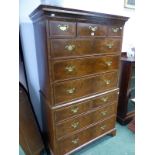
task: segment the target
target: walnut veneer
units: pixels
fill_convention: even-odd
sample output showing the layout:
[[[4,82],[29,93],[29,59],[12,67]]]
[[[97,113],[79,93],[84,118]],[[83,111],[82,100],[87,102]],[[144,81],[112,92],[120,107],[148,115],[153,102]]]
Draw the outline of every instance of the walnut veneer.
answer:
[[[100,138],[107,134],[115,135],[116,131],[115,126],[118,97],[118,80],[120,64],[120,58],[123,30],[124,25],[128,18],[127,17],[117,16],[100,13],[57,7],[44,5],[41,5],[31,13],[30,17],[33,21],[36,45],[40,87],[41,100],[43,104],[43,117],[44,131],[47,138],[47,143],[51,152],[55,155],[69,154],[77,150],[99,138]]]

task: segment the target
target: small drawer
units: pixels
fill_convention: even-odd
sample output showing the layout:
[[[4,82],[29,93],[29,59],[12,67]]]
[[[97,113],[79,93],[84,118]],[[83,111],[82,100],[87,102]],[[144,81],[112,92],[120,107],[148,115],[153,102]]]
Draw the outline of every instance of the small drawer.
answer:
[[[87,55],[98,54],[105,54],[116,53],[120,53],[121,49],[121,39],[115,38],[97,39],[85,39],[81,38],[79,39],[52,39],[51,42],[51,56],[55,58],[64,57],[71,57]]]
[[[78,23],[77,26],[77,36],[83,37],[87,37],[89,36],[93,37],[100,36],[107,36],[107,30],[108,30],[106,25],[95,24],[91,23]]]
[[[121,37],[122,35],[123,30],[123,26],[109,26],[108,32],[108,36],[117,36]]]
[[[54,21],[51,21],[49,22],[50,36],[54,38],[71,37],[75,37],[76,33],[76,23],[72,22],[55,21]]]
[[[93,76],[82,78],[76,80],[72,80],[63,82],[56,83],[53,85],[54,89],[55,98],[55,105],[60,104],[61,104],[81,98],[85,96],[91,95],[101,92],[99,93],[115,88],[117,88],[118,77],[118,73],[116,70],[115,72],[107,73],[95,76]]]
[[[69,134],[73,132],[88,126],[99,121],[111,116],[111,115],[115,115],[116,111],[116,104],[111,104],[113,105],[110,105],[106,107],[101,108],[98,110],[92,111],[88,113],[81,115],[75,118],[73,118],[61,123],[58,123],[56,126],[56,132],[57,138],[60,138]]]
[[[76,134],[74,134],[74,135],[64,139],[58,141],[59,147],[59,152],[60,154],[64,154],[71,151],[76,148],[85,143],[98,137],[102,135],[108,131],[114,128],[115,126],[115,117],[112,117],[99,123],[91,127]]]
[[[62,121],[68,118],[70,118],[77,115],[81,114],[90,110],[92,110],[99,107],[108,105],[113,102],[117,102],[118,100],[118,91],[116,90],[117,91],[110,92],[100,96],[87,101],[78,103],[70,106],[68,106],[55,110],[55,121],[58,122]]]
[[[62,80],[72,78],[76,78],[81,76],[90,75],[97,73],[102,73],[107,71],[111,71],[118,70],[119,66],[119,64],[120,56],[116,55],[112,56],[103,56],[97,57],[83,58],[67,60],[59,61],[55,61],[53,65],[53,71],[54,69],[53,78],[55,81]]]

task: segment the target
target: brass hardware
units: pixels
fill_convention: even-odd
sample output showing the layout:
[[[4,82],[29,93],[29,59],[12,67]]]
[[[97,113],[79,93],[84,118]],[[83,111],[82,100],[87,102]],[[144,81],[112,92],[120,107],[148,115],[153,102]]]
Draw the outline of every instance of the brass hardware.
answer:
[[[73,51],[75,49],[75,45],[66,45],[65,48],[66,49],[69,51]]]
[[[67,31],[69,28],[69,26],[67,25],[58,25],[58,28],[63,31]]]
[[[113,43],[109,43],[105,45],[109,48],[112,48],[114,44]]]
[[[106,126],[107,125],[104,125],[100,127],[102,130],[105,130]]]
[[[70,88],[72,89],[69,89],[68,88],[67,93],[72,94],[75,92],[75,88]]]
[[[68,66],[64,68],[66,69],[64,70],[67,70],[69,72],[73,72],[75,70],[75,66]]]
[[[109,85],[111,81],[109,80],[104,80],[104,82],[108,85]]]
[[[89,29],[94,32],[99,28],[96,26],[92,27],[94,26],[89,26]]]
[[[112,28],[112,30],[115,34],[116,33],[119,31],[119,28]]]
[[[100,113],[104,116],[106,116],[107,112],[108,111],[104,111]]]
[[[72,123],[71,125],[74,129],[78,127],[79,123],[80,122],[74,122],[76,123]]]
[[[107,66],[111,66],[112,62],[113,61],[106,61],[105,64],[106,62]]]
[[[117,28],[119,27],[115,28],[112,28],[112,31],[115,33],[119,32],[117,31],[124,29],[121,27]]]
[[[77,113],[79,109],[78,107],[74,107],[70,110],[74,113]]]
[[[79,138],[72,140],[73,145],[74,144],[77,144],[79,140]]]
[[[105,97],[101,98],[102,101],[105,102],[108,100],[108,97]]]

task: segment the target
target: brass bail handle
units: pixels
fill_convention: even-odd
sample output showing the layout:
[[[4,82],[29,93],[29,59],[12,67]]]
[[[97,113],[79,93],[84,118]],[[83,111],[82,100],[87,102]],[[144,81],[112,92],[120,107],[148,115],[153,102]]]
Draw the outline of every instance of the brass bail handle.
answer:
[[[71,66],[73,65],[65,67],[65,70],[69,72],[73,72],[75,70],[75,66]]]
[[[89,26],[89,29],[94,32],[99,28],[96,26]]]
[[[73,94],[75,92],[75,88],[70,88],[72,89],[68,89],[67,92],[69,94]]]
[[[72,141],[73,144],[77,144],[79,140],[79,138],[77,138],[73,140]]]
[[[69,51],[73,51],[75,49],[75,45],[71,44],[67,45],[66,44],[65,49],[67,49]]]
[[[58,27],[61,31],[67,31],[69,29],[69,25],[64,25],[66,24],[63,25],[59,24]]]

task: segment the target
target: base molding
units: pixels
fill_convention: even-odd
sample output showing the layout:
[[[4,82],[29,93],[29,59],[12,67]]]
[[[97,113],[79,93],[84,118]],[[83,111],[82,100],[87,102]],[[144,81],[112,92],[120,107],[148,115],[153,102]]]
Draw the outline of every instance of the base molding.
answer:
[[[117,115],[117,121],[122,125],[126,125],[132,120],[135,115],[134,113],[133,113],[129,115],[123,118],[122,118]]]

